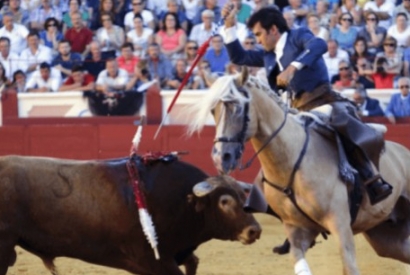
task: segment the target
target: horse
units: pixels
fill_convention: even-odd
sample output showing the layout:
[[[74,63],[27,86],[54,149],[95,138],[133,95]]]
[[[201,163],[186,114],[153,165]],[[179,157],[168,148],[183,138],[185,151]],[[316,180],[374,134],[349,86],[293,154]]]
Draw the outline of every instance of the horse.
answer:
[[[410,168],[410,151],[402,145],[389,141],[385,141],[385,149],[380,158],[380,172],[382,177],[393,186],[393,193],[384,200],[374,205],[370,203],[368,195],[364,192],[356,218],[353,223],[349,211],[348,188],[339,176],[337,147],[334,142],[309,127],[305,127],[302,118],[302,114],[311,115],[288,108],[286,103],[263,80],[249,75],[245,71],[240,74],[218,78],[204,98],[190,108],[192,115],[188,130],[188,135],[200,131],[205,124],[208,116],[212,112],[216,125],[216,134],[212,154],[213,162],[220,173],[229,173],[239,167],[245,142],[250,140],[261,164],[263,175],[263,192],[268,205],[276,212],[282,221],[291,246],[290,252],[296,274],[310,275],[311,271],[305,257],[306,252],[319,234],[324,232],[332,234],[337,240],[345,275],[359,275],[355,254],[354,234],[362,233],[378,255],[398,260],[405,263],[410,263],[410,244],[408,240],[410,232]]]

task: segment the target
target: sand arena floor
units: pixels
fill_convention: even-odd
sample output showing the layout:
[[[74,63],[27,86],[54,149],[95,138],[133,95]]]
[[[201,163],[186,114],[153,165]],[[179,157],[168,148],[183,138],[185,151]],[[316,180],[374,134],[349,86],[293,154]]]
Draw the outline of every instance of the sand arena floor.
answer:
[[[201,259],[197,275],[277,275],[294,274],[293,269],[288,256],[281,256],[275,255],[271,252],[272,246],[282,243],[285,238],[284,231],[279,221],[272,217],[265,215],[256,215],[263,228],[262,238],[254,244],[249,246],[244,246],[237,242],[211,241],[201,246],[195,253]],[[356,245],[357,260],[361,274],[384,275],[410,275],[410,266],[393,260],[378,257],[362,236],[358,235],[355,239]],[[317,275],[342,274],[341,262],[335,240],[331,237],[326,241],[319,237],[317,246],[307,252],[307,260],[310,265],[313,274]],[[61,275],[126,275],[131,273],[123,271],[99,266],[67,258],[58,258],[55,262]],[[15,266],[9,269],[7,275],[49,275],[41,260],[35,256],[17,247],[18,258]]]

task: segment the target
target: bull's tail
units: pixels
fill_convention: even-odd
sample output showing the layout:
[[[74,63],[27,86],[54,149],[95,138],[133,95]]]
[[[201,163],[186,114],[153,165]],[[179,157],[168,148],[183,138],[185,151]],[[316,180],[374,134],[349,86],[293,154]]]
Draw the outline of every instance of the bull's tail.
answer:
[[[58,273],[57,269],[54,264],[54,258],[42,258],[44,264],[46,268],[50,271],[52,275],[58,275]]]

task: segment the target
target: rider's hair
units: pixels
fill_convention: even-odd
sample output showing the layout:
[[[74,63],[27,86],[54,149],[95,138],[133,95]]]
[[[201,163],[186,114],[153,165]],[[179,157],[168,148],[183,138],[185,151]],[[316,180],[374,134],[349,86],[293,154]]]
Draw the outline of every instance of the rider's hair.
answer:
[[[289,31],[289,28],[285,19],[282,14],[276,7],[272,6],[270,6],[262,8],[254,13],[249,19],[247,25],[248,28],[251,29],[258,23],[260,23],[261,27],[267,31],[269,31],[270,30],[272,26],[276,26],[279,32],[282,33]]]

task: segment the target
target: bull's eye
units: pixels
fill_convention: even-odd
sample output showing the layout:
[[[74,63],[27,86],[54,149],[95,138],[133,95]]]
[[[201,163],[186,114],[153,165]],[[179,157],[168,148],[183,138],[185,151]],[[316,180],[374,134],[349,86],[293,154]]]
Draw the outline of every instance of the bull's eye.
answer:
[[[225,198],[221,200],[221,205],[224,206],[228,205],[229,202],[227,198]]]

